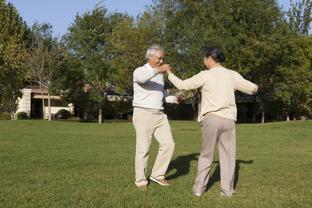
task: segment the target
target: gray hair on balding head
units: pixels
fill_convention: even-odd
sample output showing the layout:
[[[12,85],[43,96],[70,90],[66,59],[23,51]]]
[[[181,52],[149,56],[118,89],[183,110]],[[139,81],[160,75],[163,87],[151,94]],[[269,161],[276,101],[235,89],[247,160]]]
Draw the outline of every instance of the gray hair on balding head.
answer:
[[[163,47],[161,45],[157,44],[154,44],[150,46],[146,53],[146,60],[147,60],[153,55],[155,55],[158,50],[160,50],[164,51]]]

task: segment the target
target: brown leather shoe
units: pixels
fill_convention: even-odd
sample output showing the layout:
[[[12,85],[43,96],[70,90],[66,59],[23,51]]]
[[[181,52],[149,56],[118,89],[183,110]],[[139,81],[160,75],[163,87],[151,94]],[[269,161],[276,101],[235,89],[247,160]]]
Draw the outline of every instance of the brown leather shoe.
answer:
[[[150,180],[157,183],[162,186],[169,186],[169,182],[164,178],[165,179],[157,179],[150,176]]]
[[[139,186],[135,186],[140,190],[143,191],[147,191],[147,185],[143,185]]]

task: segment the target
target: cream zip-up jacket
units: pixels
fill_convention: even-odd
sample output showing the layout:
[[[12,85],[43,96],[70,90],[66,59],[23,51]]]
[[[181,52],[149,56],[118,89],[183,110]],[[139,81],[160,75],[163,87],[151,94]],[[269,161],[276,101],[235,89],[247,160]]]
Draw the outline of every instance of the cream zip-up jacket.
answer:
[[[202,71],[190,78],[185,80],[180,79],[172,73],[169,73],[168,79],[180,90],[189,90],[193,89],[202,88],[201,93],[201,104],[198,115],[199,115],[198,121],[202,121],[202,116],[208,113],[212,113],[218,116],[225,118],[232,119],[236,121],[237,117],[237,110],[235,100],[235,91],[237,90],[247,94],[251,95],[256,93],[258,89],[257,85],[245,79],[238,73],[234,71],[227,69],[223,67],[214,67],[210,69]]]

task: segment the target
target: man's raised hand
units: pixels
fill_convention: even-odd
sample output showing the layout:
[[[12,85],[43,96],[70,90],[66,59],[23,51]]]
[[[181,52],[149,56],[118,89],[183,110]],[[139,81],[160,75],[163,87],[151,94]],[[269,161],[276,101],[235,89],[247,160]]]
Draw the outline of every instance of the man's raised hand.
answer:
[[[156,69],[158,73],[161,73],[166,72],[171,70],[171,66],[168,64],[163,64],[160,66],[156,68],[158,69]]]

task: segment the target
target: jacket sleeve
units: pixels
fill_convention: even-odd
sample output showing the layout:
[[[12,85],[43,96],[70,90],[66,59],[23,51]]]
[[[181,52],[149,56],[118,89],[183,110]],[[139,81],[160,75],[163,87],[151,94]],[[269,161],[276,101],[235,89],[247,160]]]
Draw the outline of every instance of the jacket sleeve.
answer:
[[[169,74],[168,78],[172,83],[174,86],[180,90],[187,90],[196,89],[204,85],[205,81],[204,76],[201,71],[200,73],[199,73],[188,79],[184,80],[179,79],[179,78],[172,73]]]
[[[256,94],[257,90],[258,90],[258,86],[255,84],[243,78],[239,73],[235,72],[233,72],[234,80],[234,86],[235,90],[238,90],[244,93],[249,94],[251,95]]]

